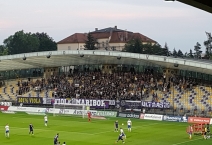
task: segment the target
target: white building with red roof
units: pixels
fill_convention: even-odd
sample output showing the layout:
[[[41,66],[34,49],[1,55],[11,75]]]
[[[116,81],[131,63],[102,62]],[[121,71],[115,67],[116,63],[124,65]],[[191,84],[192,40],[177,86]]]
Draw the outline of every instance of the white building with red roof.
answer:
[[[134,39],[140,39],[143,44],[147,44],[148,43],[153,45],[158,42],[156,42],[156,41],[143,35],[139,33],[135,33],[125,30],[118,29],[116,25],[115,27],[111,27],[103,29],[98,30],[98,28],[95,28],[95,31],[91,32],[90,32],[97,42],[96,47],[100,50],[107,50],[122,51],[124,48],[126,43],[131,40]],[[76,33],[58,42],[57,45],[58,50],[83,50],[86,48],[84,47],[86,40],[87,42],[87,33]]]

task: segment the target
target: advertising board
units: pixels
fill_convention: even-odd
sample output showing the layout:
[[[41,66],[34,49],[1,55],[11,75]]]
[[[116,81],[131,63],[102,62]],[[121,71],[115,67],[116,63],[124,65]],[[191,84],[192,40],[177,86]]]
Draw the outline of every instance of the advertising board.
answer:
[[[185,116],[181,117],[183,116],[174,116],[168,115],[164,115],[163,117],[163,121],[167,121],[178,122],[187,122],[187,118]]]
[[[12,102],[0,102],[0,106],[12,106]]]
[[[8,110],[9,106],[1,106],[0,104],[0,111],[7,111]]]
[[[98,116],[111,117],[116,117],[117,116],[117,112],[111,111],[97,111],[96,115]]]
[[[50,108],[45,108],[33,107],[29,107],[13,106],[0,106],[1,111],[6,111],[23,112],[27,112],[29,114],[35,113],[42,114],[46,113],[55,114],[62,114],[79,115],[83,115],[81,114],[87,115],[88,111],[91,112],[92,116],[98,116],[111,117],[115,117],[117,116],[117,112],[111,111],[105,111],[89,110],[82,110],[70,109],[66,109]]]
[[[212,124],[211,119],[212,118],[208,118],[196,117],[188,117],[188,123],[197,124]]]
[[[132,118],[139,119],[140,117],[140,113],[132,113],[128,112],[130,113],[126,112],[119,112],[117,116],[118,117],[128,118]]]
[[[155,120],[162,121],[163,119],[163,115],[153,114],[144,114],[144,119],[149,120]]]

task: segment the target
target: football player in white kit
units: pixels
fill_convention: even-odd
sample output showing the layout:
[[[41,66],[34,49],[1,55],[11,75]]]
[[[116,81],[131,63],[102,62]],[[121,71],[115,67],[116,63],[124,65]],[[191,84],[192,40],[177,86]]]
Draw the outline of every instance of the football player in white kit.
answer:
[[[132,122],[130,119],[127,121],[128,129],[128,131],[131,132]]]
[[[8,123],[5,127],[5,137],[8,137],[9,139],[9,125]]]
[[[47,126],[48,120],[47,115],[45,115],[44,118],[45,126]]]

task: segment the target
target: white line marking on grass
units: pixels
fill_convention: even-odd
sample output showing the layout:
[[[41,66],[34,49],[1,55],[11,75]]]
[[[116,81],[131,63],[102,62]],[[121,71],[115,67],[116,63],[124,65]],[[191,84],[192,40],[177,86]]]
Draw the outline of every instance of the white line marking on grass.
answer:
[[[192,141],[192,139],[188,141],[177,143],[175,144],[171,144],[174,145],[178,145],[190,142],[202,139],[203,138],[199,138],[197,139],[193,139]]]

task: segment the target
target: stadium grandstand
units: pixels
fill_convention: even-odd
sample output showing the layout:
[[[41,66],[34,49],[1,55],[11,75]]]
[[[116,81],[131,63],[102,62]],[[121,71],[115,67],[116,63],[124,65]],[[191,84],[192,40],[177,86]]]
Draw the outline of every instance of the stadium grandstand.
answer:
[[[144,110],[149,113],[170,114],[205,116],[211,116],[212,110],[212,82],[212,70],[211,61],[205,61],[197,59],[188,59],[163,56],[140,54],[112,51],[98,51],[85,50],[81,51],[76,50],[41,52],[13,55],[5,56],[1,56],[0,69],[1,82],[0,83],[0,101],[10,101],[17,105],[21,104],[26,105],[24,101],[17,100],[17,98],[29,97],[44,98],[52,100],[56,98],[96,99],[113,100],[120,102],[124,100],[151,102],[169,103],[169,107],[155,107],[130,105],[131,110],[140,111]],[[121,104],[117,105],[113,104],[108,109],[123,110],[130,109]]]

